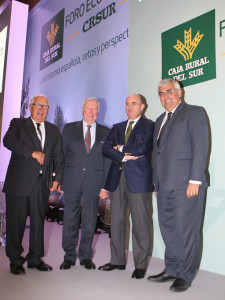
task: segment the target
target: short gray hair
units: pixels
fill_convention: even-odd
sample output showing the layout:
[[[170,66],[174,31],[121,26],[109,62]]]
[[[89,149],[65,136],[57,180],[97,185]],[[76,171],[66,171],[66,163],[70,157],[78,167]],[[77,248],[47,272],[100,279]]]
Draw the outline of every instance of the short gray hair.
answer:
[[[100,105],[98,99],[95,97],[89,97],[85,99],[82,105],[82,113],[84,110],[84,106],[85,108],[86,103],[91,102],[96,102],[98,106],[98,111],[99,113]]]
[[[176,80],[172,78],[168,78],[161,80],[158,85],[158,89],[159,88],[166,85],[170,83],[173,83],[174,87],[178,90],[181,89],[180,83]]]
[[[47,103],[49,107],[49,102],[48,98],[44,95],[39,94],[41,95],[36,95],[31,99],[30,104],[33,104],[35,102],[35,98],[40,97],[41,97],[47,100]]]

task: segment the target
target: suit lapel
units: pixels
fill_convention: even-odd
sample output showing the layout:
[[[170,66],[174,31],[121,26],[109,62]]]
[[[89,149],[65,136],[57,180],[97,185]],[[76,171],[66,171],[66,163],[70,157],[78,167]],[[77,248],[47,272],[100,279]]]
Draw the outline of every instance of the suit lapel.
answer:
[[[144,119],[142,118],[144,117],[140,117],[140,118],[135,125],[132,131],[131,132],[131,136],[136,134],[140,127],[141,128],[142,128],[142,124]]]
[[[183,108],[185,104],[182,102],[178,105],[178,106],[173,115],[174,115],[174,118],[178,113],[179,115],[179,113]]]
[[[83,121],[81,121],[77,123],[76,124],[77,130],[78,128],[76,135],[77,133],[77,138],[81,140],[83,145],[85,146],[84,143],[83,127]]]
[[[41,150],[40,145],[40,141],[38,137],[33,123],[31,119],[32,118],[29,118],[25,119],[25,127],[24,127],[32,141],[35,146],[36,149]]]
[[[154,132],[155,136],[156,141],[159,134],[159,132],[161,125],[166,113],[163,113],[159,118],[156,123],[155,126],[155,130]]]
[[[83,152],[84,151],[87,155],[87,153],[84,140],[83,124],[83,121],[82,120],[77,123],[76,124],[76,136],[77,140],[81,141],[80,142],[80,144]]]
[[[101,129],[98,123],[96,121],[96,131],[95,138],[95,142],[91,148],[89,153],[94,150],[94,149],[96,146],[96,142],[100,142],[102,139],[102,134]]]
[[[133,142],[133,137],[136,136],[140,128],[143,128],[143,121],[144,121],[143,117],[140,117],[140,118],[135,125],[131,132],[128,140],[127,143],[128,144]]]
[[[166,127],[162,137],[160,141],[160,146],[163,145],[164,142],[170,131],[170,129],[173,125],[176,119],[176,117],[183,108],[184,107],[184,103],[182,101],[178,106],[174,113],[173,113],[171,118]],[[166,115],[164,113],[163,117]],[[160,121],[160,127],[161,125],[162,121],[161,123]],[[161,119],[163,120],[163,118]]]
[[[168,134],[170,130],[170,129],[173,125],[176,119],[176,117],[182,109],[184,107],[184,103],[182,101],[178,106],[174,113],[173,113],[171,118],[167,125],[164,133],[163,136]]]
[[[96,141],[99,142],[102,140],[102,134],[101,129],[98,123],[96,121],[96,134],[95,143]]]
[[[49,144],[51,139],[49,138],[51,135],[51,129],[48,123],[46,122],[44,122],[45,126],[45,139],[43,152],[46,152],[47,148],[48,150],[48,146]]]
[[[120,145],[124,145],[125,139],[125,133],[128,120],[126,121],[125,121],[119,124],[119,131],[118,135],[119,133],[119,137],[118,144]]]

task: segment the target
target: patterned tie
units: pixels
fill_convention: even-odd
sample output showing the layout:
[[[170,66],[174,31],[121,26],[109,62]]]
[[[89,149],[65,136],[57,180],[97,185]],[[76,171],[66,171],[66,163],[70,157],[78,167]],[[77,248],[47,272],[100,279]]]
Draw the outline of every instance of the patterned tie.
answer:
[[[87,153],[89,153],[91,148],[91,135],[90,131],[91,125],[87,125],[88,128],[85,135],[85,145]]]
[[[39,134],[39,139],[41,148],[42,150],[42,133],[40,129],[41,124],[40,123],[36,123],[37,127],[37,130]]]
[[[162,137],[168,123],[171,117],[172,113],[173,112],[169,112],[167,116],[166,122],[164,124],[161,129],[159,136],[157,140],[157,145],[159,148],[160,141]]]
[[[132,130],[132,125],[134,122],[135,121],[130,121],[129,124],[125,137],[125,146],[129,138],[130,134]]]

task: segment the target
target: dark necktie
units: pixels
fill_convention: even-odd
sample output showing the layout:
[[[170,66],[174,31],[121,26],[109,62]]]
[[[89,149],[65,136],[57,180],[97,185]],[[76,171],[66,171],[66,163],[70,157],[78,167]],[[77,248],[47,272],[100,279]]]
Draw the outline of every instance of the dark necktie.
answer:
[[[134,122],[135,121],[130,121],[129,124],[125,137],[125,144],[126,144],[129,138],[130,134],[132,130],[132,125]]]
[[[173,112],[169,112],[167,115],[167,117],[166,121],[162,127],[158,138],[157,141],[157,145],[159,148],[160,141],[162,137],[168,123],[171,117],[172,113]]]
[[[90,131],[91,125],[87,125],[87,129],[88,128],[85,135],[85,145],[87,153],[89,153],[91,148],[91,135]]]
[[[41,149],[42,149],[42,133],[40,129],[41,124],[40,123],[36,123],[37,127],[37,130],[39,134],[39,137]]]

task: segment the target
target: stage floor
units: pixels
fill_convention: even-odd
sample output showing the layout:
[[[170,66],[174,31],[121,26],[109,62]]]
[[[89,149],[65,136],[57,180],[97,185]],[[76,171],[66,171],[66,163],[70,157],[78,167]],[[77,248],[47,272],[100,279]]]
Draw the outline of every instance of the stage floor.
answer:
[[[10,273],[8,259],[5,255],[5,251],[4,247],[0,247],[0,300],[10,300],[14,299],[19,300],[25,299],[34,300],[69,300],[73,299],[78,300],[94,300],[100,299],[113,300],[118,299],[128,300],[138,299],[145,300],[150,299],[159,300],[180,299],[197,300],[201,299],[208,300],[221,300],[225,299],[225,276],[200,270],[190,289],[182,293],[174,293],[169,291],[171,282],[160,284],[147,282],[147,276],[161,272],[164,267],[164,261],[156,258],[151,258],[147,273],[146,278],[139,280],[130,278],[134,268],[133,261],[132,252],[128,252],[128,261],[126,270],[122,271],[116,270],[110,272],[106,272],[97,270],[87,270],[79,265],[79,259],[76,263],[76,266],[68,270],[59,270],[59,266],[63,260],[63,252],[61,245],[62,226],[54,222],[52,223],[46,222],[45,227],[45,254],[44,261],[53,267],[53,272],[42,272],[32,269],[27,269],[25,263],[26,274],[21,276],[17,276]],[[97,267],[108,262],[110,258],[109,238],[107,234],[96,234],[94,240],[94,245],[95,255],[93,260]],[[29,229],[26,229],[24,240],[24,248],[26,254],[28,243],[28,239]]]

